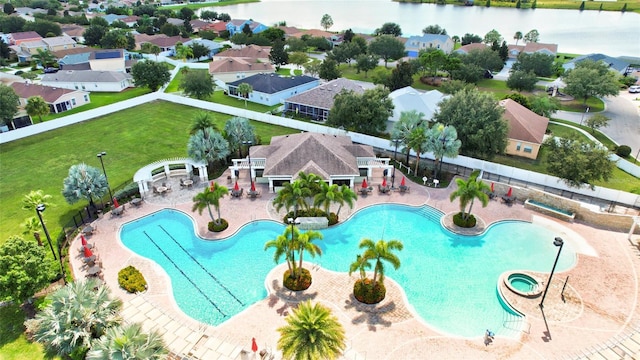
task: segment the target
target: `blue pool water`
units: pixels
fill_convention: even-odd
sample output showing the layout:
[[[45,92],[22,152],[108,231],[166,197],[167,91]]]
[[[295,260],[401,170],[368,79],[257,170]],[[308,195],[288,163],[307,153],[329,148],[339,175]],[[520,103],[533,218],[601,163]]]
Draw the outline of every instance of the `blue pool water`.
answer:
[[[549,272],[558,250],[552,243],[556,234],[544,228],[529,223],[513,221],[502,222],[491,226],[483,236],[459,236],[442,229],[438,219],[442,214],[430,207],[417,208],[400,205],[377,205],[360,210],[346,222],[322,231],[324,238],[319,244],[323,251],[323,256],[315,259],[305,256],[306,260],[319,263],[326,269],[347,273],[350,264],[360,252],[358,245],[362,238],[402,240],[405,248],[398,253],[402,265],[397,271],[386,265],[387,276],[402,286],[412,307],[428,324],[443,332],[466,337],[481,336],[487,328],[501,335],[515,335],[522,319],[501,302],[496,290],[498,278],[503,272],[516,269]],[[264,285],[266,275],[274,266],[272,250],[264,251],[264,243],[283,233],[285,225],[271,221],[257,221],[246,225],[230,238],[220,241],[205,241],[196,236],[191,218],[176,210],[163,210],[124,225],[120,234],[123,244],[136,253],[151,259],[164,268],[170,277],[176,301],[184,312],[194,318],[213,325],[220,324],[267,295]],[[575,253],[569,244],[565,244],[556,271],[568,269],[575,263]]]

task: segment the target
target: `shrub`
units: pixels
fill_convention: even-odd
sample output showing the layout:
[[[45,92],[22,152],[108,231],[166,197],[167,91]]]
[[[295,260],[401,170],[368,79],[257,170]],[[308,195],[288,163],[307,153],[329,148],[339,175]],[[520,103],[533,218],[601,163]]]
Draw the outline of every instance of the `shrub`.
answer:
[[[132,183],[127,184],[124,188],[115,192],[114,195],[117,199],[127,199],[139,195],[139,187],[137,183],[136,182],[132,182]]]
[[[17,75],[20,75],[24,73],[24,71],[20,70],[17,71],[13,74]]]
[[[385,298],[386,294],[386,288],[382,282],[378,282],[376,287],[371,279],[360,279],[355,282],[353,291],[355,296],[357,300],[363,303],[370,304],[375,304],[381,302]]]
[[[134,266],[129,266],[119,271],[118,275],[118,279],[119,285],[129,293],[141,292],[147,289],[147,283],[142,274]]]
[[[208,225],[208,230],[214,232],[220,232],[227,229],[229,225],[227,221],[224,219],[220,219],[220,222],[221,223],[217,224],[213,221],[209,222]]]
[[[625,145],[621,145],[617,147],[616,152],[617,155],[623,158],[628,157],[631,153],[631,149],[629,146]]]
[[[288,289],[294,291],[300,291],[308,289],[312,283],[312,277],[310,272],[306,269],[302,268],[300,276],[296,280],[296,278],[291,277],[291,272],[288,270],[285,271],[283,278],[283,285]]]
[[[474,216],[470,215],[468,219],[464,220],[462,212],[458,213],[453,216],[453,220],[454,224],[460,227],[467,228],[471,228],[475,226],[476,224],[476,220]]]
[[[338,223],[339,220],[338,215],[332,212],[332,213],[329,214],[328,219],[328,225],[330,226]]]

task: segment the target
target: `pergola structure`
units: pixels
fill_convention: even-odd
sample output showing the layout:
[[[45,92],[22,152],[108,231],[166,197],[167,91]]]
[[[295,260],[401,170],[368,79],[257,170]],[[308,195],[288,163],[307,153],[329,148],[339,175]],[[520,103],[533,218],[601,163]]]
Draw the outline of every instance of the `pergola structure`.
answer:
[[[180,176],[192,178],[194,174],[194,169],[197,170],[198,176],[200,180],[206,182],[208,179],[207,164],[203,162],[199,162],[188,158],[174,158],[170,159],[166,159],[154,162],[145,166],[137,171],[134,176],[133,181],[138,183],[140,194],[146,194],[149,190],[149,184],[161,179],[167,179],[172,176]]]

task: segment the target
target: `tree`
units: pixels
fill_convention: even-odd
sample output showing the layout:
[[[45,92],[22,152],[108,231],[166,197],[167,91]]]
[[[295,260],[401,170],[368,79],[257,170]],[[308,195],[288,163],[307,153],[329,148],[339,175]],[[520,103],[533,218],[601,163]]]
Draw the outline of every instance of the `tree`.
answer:
[[[462,90],[441,102],[439,109],[433,118],[438,122],[455,127],[462,145],[460,149],[464,155],[490,160],[497,154],[502,153],[506,147],[508,127],[507,122],[502,119],[503,110],[497,103],[495,99],[491,94],[474,90]]]
[[[340,204],[342,201],[342,193],[339,185],[335,184],[330,185],[325,182],[321,182],[321,191],[314,196],[314,206],[322,206],[325,213],[329,214],[330,210],[330,207],[334,202]]]
[[[334,23],[332,17],[328,14],[324,14],[321,19],[321,25],[324,29],[325,31],[332,26],[333,26]]]
[[[409,86],[413,83],[413,70],[411,64],[407,62],[402,61],[397,64],[395,69],[392,70],[391,75],[387,80],[386,87],[391,91],[395,91],[395,90]]]
[[[432,77],[436,77],[439,70],[445,67],[446,62],[448,57],[441,49],[430,48],[426,50],[420,50],[418,57],[419,62],[425,71]]]
[[[187,147],[187,153],[190,158],[199,161],[206,162],[211,170],[215,161],[224,159],[230,154],[228,142],[224,139],[220,133],[216,132],[211,128],[207,128],[189,137]]]
[[[49,283],[56,275],[55,264],[50,258],[47,258],[47,250],[32,241],[27,241],[17,236],[12,236],[0,246],[0,300],[5,301],[14,301],[20,304],[48,285]]]
[[[47,49],[42,50],[44,49],[37,48],[37,53],[32,55],[32,58],[43,67],[47,67],[55,63],[56,59],[54,55]]]
[[[179,18],[183,20],[191,20],[195,14],[193,10],[188,7],[185,6],[181,8],[178,13]]]
[[[439,179],[441,171],[443,157],[455,158],[458,154],[461,146],[461,142],[457,137],[457,132],[455,128],[451,126],[447,126],[437,123],[430,128],[427,132],[427,142],[426,151],[433,152],[437,166],[434,177]]]
[[[277,40],[284,41],[285,36],[285,32],[281,29],[276,27],[270,27],[260,33],[259,35],[261,35],[267,38],[271,42],[273,42]]]
[[[466,181],[463,179],[458,178],[455,180],[458,187],[455,191],[450,194],[450,202],[459,197],[460,206],[460,210],[462,217],[465,221],[470,218],[472,209],[475,199],[479,199],[483,207],[487,206],[489,199],[487,194],[490,190],[490,187],[478,178],[481,170],[474,170]],[[467,205],[469,206],[467,211]]]
[[[502,41],[502,43],[498,51],[500,58],[505,62],[505,64],[508,59],[509,54],[508,50],[508,46],[506,42],[507,41]]]
[[[3,12],[8,15],[12,14],[15,10],[14,6],[10,3],[5,3],[3,6]]]
[[[527,108],[527,109],[531,109],[531,106],[529,98],[519,93],[512,93],[507,95],[502,99],[510,99]]]
[[[4,16],[0,18],[0,30],[6,34],[10,33],[19,32],[23,31],[24,25],[26,24],[26,20],[18,16]]]
[[[533,42],[535,42],[534,43],[539,41],[539,32],[535,29],[533,29],[525,34],[524,36],[524,40],[526,43]]]
[[[0,61],[7,61],[10,59],[11,55],[11,51],[9,47],[6,42],[2,39],[0,39]]]
[[[402,242],[398,240],[392,240],[386,241],[381,239],[374,243],[371,239],[366,238],[361,240],[359,247],[361,249],[365,249],[361,257],[362,262],[367,263],[370,261],[375,261],[372,282],[375,288],[376,287],[384,282],[385,274],[386,274],[385,269],[384,262],[388,262],[397,270],[400,266],[400,261],[397,255],[392,252],[395,251],[400,251],[404,248]]]
[[[470,51],[467,55],[462,56],[461,60],[463,64],[470,65],[472,64],[477,66],[484,70],[488,69],[492,71],[499,71],[503,68],[504,64],[498,52],[494,51],[489,48],[483,49],[474,49]]]
[[[83,353],[91,347],[92,342],[102,336],[108,329],[119,325],[121,319],[119,313],[123,302],[117,298],[111,299],[107,286],[92,279],[84,281],[79,280],[68,284],[64,287],[57,290],[49,297],[50,303],[45,309],[38,313],[34,319],[27,321],[27,328],[35,328],[33,336],[35,340],[44,345],[46,349],[66,358],[70,355],[77,352]]]
[[[584,10],[585,6],[585,1],[582,1],[579,7],[579,10],[582,11]]]
[[[252,143],[256,143],[255,138],[255,131],[253,126],[249,122],[248,118],[238,117],[233,117],[226,121],[224,129],[225,137],[229,143],[230,151],[232,152],[237,150],[239,158],[243,157],[242,153],[243,141],[251,141]]]
[[[349,131],[354,131],[374,135],[384,131],[388,118],[392,115],[394,104],[388,96],[389,92],[381,88],[370,89],[365,90],[363,94],[358,94],[351,91],[342,91],[334,97],[334,105],[329,114],[327,121],[328,125],[337,127],[341,126]]]
[[[42,229],[42,225],[38,218],[33,216],[26,219],[24,223],[21,225],[24,229],[22,233],[24,235],[33,235],[34,239],[35,239],[39,246],[43,246],[40,233]]]
[[[148,87],[152,91],[157,91],[162,86],[170,81],[171,77],[170,72],[166,63],[159,63],[146,60],[148,61],[139,61],[132,67],[132,71],[131,73],[135,83],[138,86]]]
[[[363,54],[359,54],[356,59],[356,66],[357,72],[363,71],[365,74],[364,78],[367,78],[367,73],[371,70],[375,69],[378,63],[379,57],[375,55]]]
[[[541,94],[537,94],[532,96],[529,100],[530,105],[530,109],[537,114],[543,116],[550,118],[560,107],[560,102],[557,98],[549,96],[543,93]]]
[[[284,47],[284,43],[281,39],[276,39],[273,43],[269,56],[270,62],[275,65],[277,71],[281,66],[289,63],[289,56]]]
[[[447,35],[447,33],[446,29],[442,28],[438,25],[437,24],[435,25],[429,25],[422,30],[423,34],[434,34]]]
[[[516,47],[518,43],[518,41],[523,39],[523,35],[521,31],[517,31],[514,36],[513,39],[516,40]]]
[[[182,59],[183,62],[186,62],[186,60],[194,57],[193,50],[193,49],[187,46],[184,46],[181,42],[177,42],[175,45],[176,56],[181,59]]]
[[[595,134],[595,131],[603,127],[607,127],[608,123],[611,119],[601,113],[597,113],[589,117],[586,121],[586,126],[590,128],[592,134]]]
[[[465,34],[461,39],[461,45],[466,45],[472,43],[482,43],[484,39],[480,36],[475,34],[465,33]]]
[[[50,108],[44,99],[40,96],[32,96],[27,99],[27,103],[25,109],[30,117],[37,116],[39,117],[39,122],[42,122],[42,116],[50,113]]]
[[[197,60],[202,59],[200,58],[206,57],[210,58],[209,54],[210,54],[211,50],[210,48],[202,44],[194,42],[193,44],[189,45],[189,49],[190,48],[192,53],[192,57]]]
[[[101,44],[101,40],[107,32],[108,27],[99,25],[91,25],[84,31],[83,36],[85,40],[85,44],[88,46],[98,46]]]
[[[82,162],[81,164],[73,165],[69,168],[68,176],[64,180],[62,194],[69,204],[73,204],[82,199],[87,199],[91,207],[95,208],[93,197],[101,198],[108,192],[108,186],[106,178],[100,170],[94,167],[89,166]]]
[[[129,359],[145,359],[158,360],[165,359],[169,351],[165,348],[163,338],[158,332],[152,331],[148,334],[143,331],[141,325],[136,323],[108,328],[103,336],[93,342],[90,350],[86,355],[86,360],[106,360]]]
[[[192,211],[197,211],[201,216],[203,210],[207,208],[211,220],[217,225],[223,224],[220,211],[220,199],[229,193],[228,188],[217,183],[214,181],[210,187],[205,187],[203,192],[199,193],[195,196],[193,198],[194,203],[192,207]],[[212,205],[216,209],[218,218],[214,218],[211,208]]]
[[[584,142],[576,138],[550,138],[543,144],[548,147],[547,160],[547,171],[563,180],[568,186],[580,188],[580,187],[587,186],[594,190],[594,181],[607,181],[610,177],[615,166],[613,161],[609,160],[609,154],[607,149],[595,144]]]
[[[536,76],[547,77],[553,75],[554,71],[554,56],[549,55],[542,53],[534,53],[530,54],[522,52],[518,57],[517,61],[513,65],[513,70],[522,70],[526,72],[530,71],[534,72]]]
[[[291,183],[285,183],[282,189],[277,194],[273,201],[274,206],[277,212],[284,207],[288,213],[293,208],[293,217],[296,218],[299,208],[308,209],[309,205],[305,200],[315,195],[310,187],[308,182],[297,180]],[[299,175],[305,173],[300,173]]]
[[[199,99],[206,99],[214,93],[215,86],[213,82],[211,74],[207,71],[188,71],[182,78],[180,82],[179,89],[183,90],[184,94]]]
[[[285,44],[287,45],[289,53],[290,52],[305,52],[307,49],[307,45],[305,41],[301,39],[294,37],[290,37],[285,40]]]
[[[405,47],[403,43],[394,37],[389,35],[382,35],[375,38],[371,42],[369,46],[369,52],[372,54],[377,55],[384,60],[386,68],[389,60],[393,61],[402,58],[405,54]]]
[[[361,47],[355,42],[348,42],[336,47],[331,51],[330,56],[339,63],[344,62],[351,65],[351,60],[356,58],[358,56],[363,53]]]
[[[601,61],[595,62],[591,60],[585,60],[576,64],[575,68],[568,71],[564,79],[567,86],[563,90],[576,98],[582,98],[584,106],[589,97],[617,96],[619,92],[619,88],[615,72],[609,70],[609,65]]]
[[[253,87],[250,84],[246,83],[242,83],[238,85],[237,90],[238,94],[242,97],[244,98],[245,104],[245,108],[247,108],[247,100],[249,96],[253,91]]]
[[[141,51],[144,53],[150,54],[154,54],[156,56],[156,60],[157,62],[157,57],[161,51],[161,48],[157,45],[150,43],[143,43],[141,46]]]
[[[404,151],[406,154],[406,163],[409,164],[409,159],[411,147],[409,143],[410,135],[414,129],[420,127],[426,132],[427,122],[424,118],[425,114],[417,112],[415,109],[410,111],[402,111],[399,120],[395,122],[391,131],[391,139],[395,140],[399,140],[404,147]]]
[[[321,79],[328,81],[341,77],[341,73],[335,60],[328,58],[326,58],[319,66],[318,70],[318,74]]]
[[[522,8],[521,7],[521,0],[517,0],[515,8],[516,7],[518,9]]]
[[[321,62],[318,60],[313,60],[303,65],[304,69],[305,69],[305,73],[307,73],[311,76],[316,76],[320,73],[321,67],[323,62]],[[337,67],[333,70],[338,71]]]
[[[191,125],[189,135],[193,135],[200,131],[204,131],[208,128],[212,128],[213,130],[218,131],[214,122],[215,118],[213,113],[203,111],[199,111],[195,116],[193,120]]]
[[[128,37],[132,36],[127,30],[121,29],[113,29],[113,30],[106,32],[104,36],[100,39],[100,46],[103,48],[109,48],[116,49],[121,48],[130,50]]]
[[[345,332],[342,326],[336,317],[332,315],[331,311],[327,308],[319,304],[311,304],[310,299],[299,304],[286,319],[287,325],[277,329],[280,334],[278,342],[278,349],[282,351],[284,359],[338,359],[346,347],[345,340]]]
[[[391,22],[388,22],[383,24],[381,28],[377,29],[376,28],[375,34],[379,36],[380,35],[390,35],[394,37],[398,37],[402,35],[402,31],[399,25],[395,23]]]
[[[289,55],[289,62],[296,65],[299,68],[308,62],[310,58],[309,57],[306,53],[302,52],[294,52],[290,54]]]
[[[451,72],[451,79],[458,80],[470,84],[474,84],[480,81],[483,77],[484,69],[478,65],[471,63],[461,63],[458,68]]]
[[[0,120],[2,123],[7,125],[11,123],[14,117],[18,113],[19,97],[15,92],[12,87],[0,83]]]
[[[507,87],[514,90],[521,91],[532,91],[535,87],[537,80],[536,74],[531,71],[517,70],[515,71],[511,71],[506,83]]]
[[[33,31],[37,32],[40,36],[45,37],[51,37],[51,33],[54,36],[60,36],[62,33],[60,25],[58,23],[51,21],[39,19],[35,19],[35,21],[29,21],[24,24],[23,31]]]
[[[339,206],[336,215],[340,216],[339,215],[341,209],[344,204],[348,205],[350,209],[352,209],[354,205],[354,201],[357,200],[357,194],[346,185],[342,185],[339,189],[340,195],[339,194],[340,201],[338,201]]]
[[[490,31],[484,36],[483,41],[485,44],[491,44],[495,42],[499,44],[502,40],[502,36],[497,30],[493,29]]]

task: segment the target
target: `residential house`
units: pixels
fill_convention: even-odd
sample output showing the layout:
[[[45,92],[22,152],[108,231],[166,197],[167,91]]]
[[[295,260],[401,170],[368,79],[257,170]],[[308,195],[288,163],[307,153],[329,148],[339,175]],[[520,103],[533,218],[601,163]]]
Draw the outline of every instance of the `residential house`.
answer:
[[[142,33],[144,34],[135,34],[134,36],[135,46],[135,50],[141,50],[142,46],[142,44],[147,43],[151,43],[152,39],[168,38],[168,36],[164,34],[160,34],[150,35],[146,34]]]
[[[98,50],[91,48],[87,48],[88,51],[81,53],[67,55],[58,62],[62,70],[82,70],[105,71],[110,71],[129,72],[131,68],[137,60],[131,58],[131,54],[122,49],[102,49]]]
[[[528,42],[524,47],[523,52],[528,54],[539,53],[555,57],[557,53],[558,45],[556,44],[550,44],[534,42]]]
[[[531,159],[536,159],[545,137],[545,133],[549,123],[549,119],[535,113],[511,99],[506,99],[499,102],[505,111],[503,117],[508,121],[509,127],[507,148],[505,149],[506,154],[523,157]]]
[[[7,45],[17,45],[19,46],[22,42],[26,42],[42,40],[42,38],[37,32],[33,31],[29,31],[25,32],[21,32],[11,33],[7,35],[8,41]]]
[[[157,37],[149,40],[148,42],[156,45],[160,47],[161,51],[158,55],[165,56],[175,56],[175,45],[179,42],[181,43],[186,40],[180,36],[174,36],[172,37]]]
[[[270,62],[269,58],[271,47],[266,46],[262,47],[257,45],[252,44],[241,48],[231,48],[224,51],[218,53],[214,56],[214,60],[219,60],[230,57],[235,58],[242,58],[249,61],[254,62]]]
[[[299,33],[302,31],[296,27],[284,26],[277,26],[277,28],[283,30],[285,38],[287,38],[297,33]]]
[[[375,88],[374,84],[366,82],[362,82],[351,80],[344,78],[339,78],[328,82],[317,87],[286,99],[284,105],[284,112],[290,112],[310,117],[313,121],[319,121],[323,122],[327,120],[330,110],[333,108],[335,96],[342,91],[352,91],[358,94],[363,94],[365,90]]]
[[[208,23],[199,27],[198,31],[212,31],[216,33],[216,34],[220,34],[222,31],[226,31],[227,29],[226,27],[227,23],[222,21],[216,21],[218,22]],[[195,32],[195,27],[194,30]]]
[[[70,37],[77,43],[84,43],[85,41],[84,36],[83,36],[86,29],[82,26],[73,24],[69,24],[61,27],[62,33]]]
[[[426,50],[432,48],[441,50],[446,54],[450,54],[453,50],[454,44],[450,36],[446,35],[432,34],[425,34],[420,36],[412,36],[408,38],[405,44],[405,48],[409,57],[414,58],[418,56],[420,50]]]
[[[15,9],[14,7],[15,14],[16,14],[23,18],[28,19],[33,19],[33,15],[37,14],[41,14],[46,15],[48,12],[48,10],[40,8],[20,7],[16,7]]]
[[[222,47],[220,43],[206,39],[196,38],[183,43],[184,46],[191,46],[197,44],[207,47],[209,51],[208,55],[197,59],[191,59],[195,62],[205,60],[212,59],[213,57]]]
[[[483,43],[469,43],[471,44],[464,45],[454,51],[456,53],[467,55],[473,50],[482,50],[488,48],[486,47],[488,46]]]
[[[202,28],[207,26],[212,23],[209,22],[197,19],[190,21],[190,24],[193,30],[193,33],[198,33]]]
[[[228,88],[228,95],[234,97],[241,99],[245,99],[245,97],[238,93],[237,89],[240,84],[246,83],[252,86],[253,90],[246,98],[246,100],[264,105],[271,106],[282,103],[288,98],[297,94],[313,88],[319,85],[320,80],[306,75],[285,77],[272,73],[260,73],[227,84]]]
[[[33,96],[41,96],[49,106],[52,113],[60,113],[85,104],[90,103],[89,92],[78,90],[72,90],[27,83],[13,82],[11,86],[19,97],[20,105],[22,107],[26,106],[27,100]]]
[[[274,73],[275,70],[272,64],[265,62],[255,62],[240,58],[224,58],[220,60],[215,60],[209,63],[209,71],[216,85],[228,90],[226,83],[252,76],[253,75],[263,73],[267,74]]]
[[[518,55],[524,50],[524,45],[508,45],[508,58],[511,59],[517,59]]]
[[[415,89],[409,86],[393,91],[389,95],[394,105],[393,115],[388,120],[392,122],[396,122],[400,120],[401,114],[403,112],[408,112],[414,110],[420,113],[424,114],[423,120],[431,121],[433,117],[439,108],[439,104],[441,101],[450,97],[450,95],[446,95],[437,90],[426,91],[426,92]]]
[[[100,71],[82,70],[78,71],[74,70],[61,70],[56,73],[50,74],[45,74],[41,80],[41,84],[45,86],[75,90],[84,90],[92,92],[119,92],[130,87],[134,87],[134,82],[131,75],[120,71]]]
[[[42,40],[46,45],[48,50],[52,52],[69,49],[74,48],[78,46],[75,40],[69,36],[65,35],[60,36],[44,38]]]
[[[574,69],[576,64],[586,60],[591,60],[595,62],[601,61],[608,65],[610,69],[615,71],[623,75],[627,74],[631,71],[630,64],[626,61],[616,58],[608,56],[604,54],[596,53],[580,56],[562,65],[566,72],[568,70]]]
[[[114,22],[128,17],[127,15],[108,14],[101,16],[101,17],[106,20],[109,25],[110,25]]]
[[[249,27],[253,34],[259,33],[269,28],[263,24],[256,22],[252,20],[246,20],[234,19],[226,23],[226,28],[229,32],[231,36],[238,32],[242,32],[245,25],[249,25]]]
[[[133,16],[128,16],[120,19],[118,20],[123,22],[129,27],[134,27],[137,23],[137,22],[140,18],[139,16],[131,15]]]
[[[38,54],[38,50],[48,50],[52,52],[78,47],[77,46],[76,42],[70,37],[66,35],[44,38],[40,40],[20,42],[20,45],[13,45],[11,47],[16,53],[20,62],[26,62],[31,60],[33,55]]]

